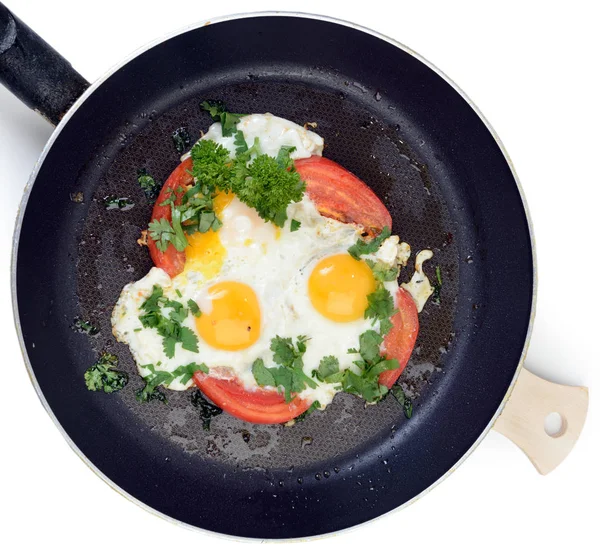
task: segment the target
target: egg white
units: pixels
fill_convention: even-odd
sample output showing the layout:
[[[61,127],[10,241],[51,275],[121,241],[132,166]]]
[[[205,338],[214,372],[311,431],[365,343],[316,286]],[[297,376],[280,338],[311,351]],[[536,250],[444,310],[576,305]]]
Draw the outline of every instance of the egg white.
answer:
[[[304,372],[309,378],[324,356],[332,355],[338,358],[343,369],[356,369],[352,363],[361,357],[347,350],[358,347],[359,335],[368,329],[378,330],[378,323],[363,319],[345,323],[334,322],[319,314],[312,305],[308,293],[308,279],[314,267],[322,258],[345,252],[360,238],[361,228],[321,216],[310,199],[305,195],[302,201],[288,206],[288,221],[281,231],[261,219],[256,212],[236,199],[226,206],[221,215],[223,226],[218,233],[226,252],[221,270],[215,277],[206,279],[200,271],[188,270],[171,279],[162,269],[154,268],[142,279],[125,286],[114,309],[112,317],[113,333],[118,340],[129,345],[141,376],[150,374],[144,365],[152,364],[161,370],[171,372],[180,366],[193,362],[205,364],[211,368],[228,367],[249,390],[258,387],[251,372],[252,362],[261,357],[267,366],[275,366],[270,348],[271,340],[276,336],[287,337],[308,336],[307,350],[304,356]],[[245,350],[233,351],[216,349],[204,341],[197,331],[194,316],[190,313],[183,324],[198,336],[198,353],[187,351],[177,344],[174,357],[169,359],[163,351],[162,339],[154,329],[143,327],[139,319],[142,304],[151,293],[153,285],[160,285],[166,297],[186,304],[189,298],[196,301],[203,312],[211,312],[211,298],[208,290],[213,284],[226,281],[243,282],[253,289],[259,301],[261,313],[261,330],[259,339]],[[288,121],[268,114],[245,116],[237,127],[243,129],[248,143],[257,135],[263,152],[275,156],[282,145],[293,145],[298,148],[291,156],[299,158],[322,153],[323,141],[320,136]],[[299,396],[312,401],[318,400],[323,406],[330,403],[336,392],[332,384],[318,383],[317,389],[305,389]],[[401,250],[396,236],[387,240],[374,257],[389,264],[396,262]],[[214,124],[203,138],[215,140],[234,152],[233,138],[223,137],[220,124]],[[174,390],[183,390],[193,385],[192,380],[185,385],[177,378],[167,386]],[[395,281],[384,283],[394,298],[399,285]],[[293,218],[302,224],[297,231],[290,232],[290,222]]]

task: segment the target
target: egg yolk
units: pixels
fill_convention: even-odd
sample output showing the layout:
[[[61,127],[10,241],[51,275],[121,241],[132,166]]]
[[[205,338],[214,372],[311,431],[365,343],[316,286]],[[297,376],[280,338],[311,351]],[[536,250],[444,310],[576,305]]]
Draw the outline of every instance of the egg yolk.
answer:
[[[222,244],[218,232],[210,231],[203,233],[197,232],[187,236],[188,241],[188,245],[185,250],[186,258],[186,263],[184,268],[184,272],[191,270],[201,273],[207,279],[215,277],[221,270],[225,258],[226,250]],[[220,193],[215,198],[213,203],[215,213],[219,219],[223,211],[232,200],[234,196],[232,193]]]
[[[376,290],[375,280],[371,270],[365,262],[356,260],[348,254],[338,254],[322,259],[316,266],[309,277],[308,284],[309,296],[313,306],[321,314],[331,320],[338,322],[349,322],[362,318],[368,305],[367,296]]]
[[[197,330],[206,343],[217,349],[235,351],[247,348],[258,340],[260,333],[261,316],[258,300],[255,293],[251,287],[239,282],[228,281],[219,283],[210,287],[208,291],[212,301],[212,310],[208,313],[204,312],[196,321]]]

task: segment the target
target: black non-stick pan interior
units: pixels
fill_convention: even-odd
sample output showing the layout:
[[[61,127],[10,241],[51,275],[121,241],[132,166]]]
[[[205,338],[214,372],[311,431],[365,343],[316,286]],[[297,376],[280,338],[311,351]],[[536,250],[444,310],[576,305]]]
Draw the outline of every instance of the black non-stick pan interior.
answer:
[[[28,356],[40,388],[62,427],[87,458],[121,489],[160,512],[191,525],[231,535],[266,538],[287,538],[327,533],[361,523],[405,503],[435,482],[465,454],[490,422],[511,383],[526,339],[532,300],[532,252],[526,215],[512,172],[495,139],[466,100],[434,70],[388,41],[350,27],[316,19],[268,16],[229,20],[188,31],[142,53],[105,80],[69,119],[56,138],[39,171],[24,214],[16,263],[19,317]],[[224,414],[214,419],[210,431],[205,431],[188,393],[168,392],[168,403],[137,404],[133,391],[142,386],[127,348],[117,344],[111,334],[110,313],[124,284],[142,277],[152,265],[146,249],[135,242],[149,222],[152,206],[139,187],[136,174],[142,167],[163,183],[178,161],[171,133],[185,126],[194,140],[212,123],[198,105],[204,99],[222,99],[232,112],[271,112],[299,123],[315,122],[327,145],[324,154],[357,174],[377,192],[393,215],[394,230],[417,251],[429,247],[436,254],[426,270],[432,280],[438,264],[443,278],[440,305],[430,302],[420,316],[421,332],[411,361],[400,381],[415,405],[409,421],[393,397],[367,409],[356,397],[340,394],[330,407],[291,427],[251,425]],[[118,354],[121,368],[130,373],[130,383],[120,394],[108,395],[86,391],[82,374],[104,350]],[[94,322],[102,331],[93,339],[70,328],[76,316]],[[130,198],[136,205],[128,211],[106,210],[103,198],[112,195]],[[289,36],[309,36],[300,48]],[[411,266],[400,277],[409,280]]]

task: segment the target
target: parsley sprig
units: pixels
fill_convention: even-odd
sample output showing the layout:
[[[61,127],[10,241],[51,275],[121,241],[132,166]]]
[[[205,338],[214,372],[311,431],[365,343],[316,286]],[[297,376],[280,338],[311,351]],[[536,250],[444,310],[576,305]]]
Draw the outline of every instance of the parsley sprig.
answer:
[[[168,386],[177,378],[181,378],[180,381],[183,385],[187,384],[193,376],[195,372],[201,371],[205,373],[209,373],[209,369],[204,363],[198,364],[192,361],[192,363],[180,366],[171,372],[157,370],[153,364],[141,366],[151,372],[143,378],[146,383],[144,387],[136,391],[136,399],[140,402],[149,402],[152,400],[158,400],[166,404],[168,402],[165,393],[157,388],[160,385]]]
[[[93,391],[102,391],[106,393],[110,393],[121,390],[128,383],[128,375],[124,372],[115,370],[118,364],[118,358],[114,355],[105,352],[100,355],[100,359],[84,373],[84,377],[87,389]]]
[[[277,336],[271,340],[271,351],[273,351],[273,359],[278,366],[271,368],[266,367],[262,359],[255,360],[252,367],[252,372],[258,386],[266,386],[279,387],[283,390],[285,401],[289,403],[293,399],[292,395],[303,391],[307,386],[313,389],[317,387],[317,383],[303,372],[304,363],[302,358],[306,350],[307,336],[298,336],[294,345],[292,339]]]
[[[389,227],[385,226],[379,235],[369,241],[361,240],[363,239],[358,240],[356,244],[350,247],[348,251],[351,256],[359,261],[361,256],[377,252],[384,240],[391,236],[391,230]]]
[[[198,352],[198,339],[192,330],[181,324],[187,318],[189,309],[179,302],[167,299],[164,295],[161,287],[155,284],[151,294],[140,307],[145,312],[139,318],[144,327],[156,329],[159,335],[163,337],[163,347],[165,354],[169,359],[174,357],[176,344],[180,343],[183,349],[194,352]],[[163,313],[165,309],[171,309],[167,316]]]

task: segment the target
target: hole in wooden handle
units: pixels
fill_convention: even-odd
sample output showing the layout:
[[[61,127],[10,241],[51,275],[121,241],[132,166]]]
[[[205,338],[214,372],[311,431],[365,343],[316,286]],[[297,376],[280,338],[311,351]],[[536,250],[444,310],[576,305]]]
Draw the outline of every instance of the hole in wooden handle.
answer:
[[[560,385],[542,379],[523,368],[515,384],[511,395],[495,423],[494,428],[518,445],[527,455],[539,472],[544,475],[550,472],[563,461],[572,449],[583,428],[588,408],[588,388]]]

